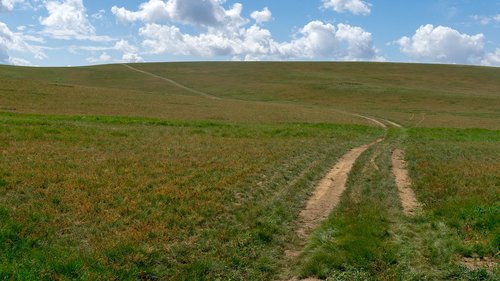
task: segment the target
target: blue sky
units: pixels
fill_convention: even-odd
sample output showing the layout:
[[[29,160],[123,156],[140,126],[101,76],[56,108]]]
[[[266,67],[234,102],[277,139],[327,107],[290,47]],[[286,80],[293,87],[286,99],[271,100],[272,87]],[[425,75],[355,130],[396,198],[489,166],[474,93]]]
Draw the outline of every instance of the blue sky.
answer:
[[[374,61],[442,63],[500,66],[500,0],[445,0],[427,1],[349,0],[238,0],[130,0],[126,1],[48,0],[0,0],[0,64],[51,66],[84,65],[125,62],[239,60],[273,60]]]

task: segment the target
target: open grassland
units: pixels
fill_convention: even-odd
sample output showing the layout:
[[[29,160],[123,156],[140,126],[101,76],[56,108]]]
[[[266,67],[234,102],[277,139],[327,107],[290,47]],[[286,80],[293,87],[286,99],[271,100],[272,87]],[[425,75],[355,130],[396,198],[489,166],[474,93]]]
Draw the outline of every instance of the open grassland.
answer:
[[[215,63],[211,64],[199,63],[178,64],[140,64],[135,67],[160,75],[169,77],[177,81],[219,96],[248,100],[281,101],[320,106],[324,106],[369,114],[396,121],[405,126],[456,127],[475,127],[500,129],[500,98],[498,93],[500,88],[500,68],[494,68],[439,65],[357,63]]]
[[[293,222],[313,184],[338,157],[351,147],[371,140],[382,134],[380,129],[359,126],[290,124],[276,125],[234,125],[206,122],[170,122],[161,120],[99,117],[92,118],[1,114],[0,119],[0,216],[2,223],[0,230],[0,279],[34,280],[71,279],[84,280],[111,279],[132,280],[144,275],[178,280],[221,277],[252,280],[269,278],[276,273],[285,242],[291,239]]]
[[[248,113],[252,108],[271,107],[270,111],[293,112],[282,116],[281,120],[288,118],[309,120],[307,115],[315,115],[315,121],[344,122],[337,116],[325,121],[328,110],[338,109],[367,114],[393,120],[407,127],[417,126],[434,127],[459,127],[500,129],[500,98],[498,93],[500,88],[500,68],[438,65],[361,63],[228,63],[176,63],[134,64],[136,68],[161,76],[170,78],[180,83],[219,97],[247,101],[267,101],[267,106],[262,103],[237,102],[233,100],[217,101],[206,101],[159,79],[136,72],[121,65],[114,65],[74,68],[51,68],[47,70],[28,68],[0,67],[1,85],[7,85],[7,80],[12,81],[9,87],[3,86],[0,92],[0,104],[5,108],[41,113],[70,114],[72,110],[82,113],[111,115],[127,113],[142,116],[149,114],[162,118],[193,118],[235,120],[252,120]],[[41,84],[51,88],[44,91],[36,90],[40,95],[36,96],[45,107],[34,105],[33,96],[8,100],[12,90],[25,83],[26,79],[35,80],[34,85],[23,86],[30,93]],[[271,114],[266,114],[261,118],[257,118],[257,122],[279,119]],[[276,102],[288,104],[288,109],[277,106]],[[73,89],[60,89],[69,86],[80,86]],[[232,110],[223,110],[229,107],[236,109]],[[71,92],[71,98],[66,97]]]
[[[217,280],[258,280],[287,279],[293,276],[343,280],[499,280],[500,226],[500,68],[454,66],[360,63],[172,63],[164,64],[136,64],[132,67],[172,80],[221,99],[210,99],[122,65],[43,69],[0,66],[0,280]],[[385,139],[362,154],[353,167],[339,205],[305,242],[295,233],[298,216],[314,186],[347,150],[371,142],[385,135]],[[391,155],[395,147],[406,151],[406,160],[417,199],[422,205],[413,217],[404,215],[391,170]],[[355,113],[400,123],[404,128],[390,127],[386,132]],[[284,254],[290,250],[302,253],[292,261]]]
[[[85,86],[70,84],[59,84],[51,82],[51,79],[41,81],[16,78],[0,75],[0,111],[24,113],[70,115],[95,115],[141,117],[147,117],[178,120],[211,120],[233,122],[258,123],[296,122],[324,122],[369,124],[362,119],[339,113],[327,108],[289,104],[273,104],[227,100],[214,100],[201,98],[186,91],[182,91],[161,80],[161,84],[156,88],[156,92],[133,90],[134,87],[143,85],[147,88],[150,83],[148,76],[134,72],[122,66],[113,66],[119,70],[123,69],[128,75],[123,78],[121,86],[109,85],[105,87]],[[93,85],[94,80],[84,80],[89,85]],[[25,69],[15,74],[23,76]],[[65,73],[61,70],[60,75],[64,77]],[[144,81],[134,81],[143,77]],[[133,89],[123,89],[129,86]]]
[[[496,269],[497,278],[499,277],[500,243],[500,131],[493,131],[477,129],[410,129],[407,147],[411,175],[414,180],[414,188],[420,201],[425,205],[425,211],[420,219],[415,222],[417,242],[425,245],[417,254],[422,260],[427,259],[427,264],[415,264],[417,270],[423,266],[428,268],[434,265],[441,265],[442,270],[459,260],[462,264],[477,269],[483,268]],[[475,265],[468,262],[462,257],[480,259],[481,263]]]

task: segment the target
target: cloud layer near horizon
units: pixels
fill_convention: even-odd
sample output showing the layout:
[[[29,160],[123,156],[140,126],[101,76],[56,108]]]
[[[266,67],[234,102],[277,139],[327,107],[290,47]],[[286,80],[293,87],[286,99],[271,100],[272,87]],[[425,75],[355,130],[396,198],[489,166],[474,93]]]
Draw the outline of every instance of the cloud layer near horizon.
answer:
[[[44,43],[49,40],[72,41],[83,42],[78,46],[72,46],[69,50],[75,53],[79,51],[90,51],[93,55],[86,58],[87,63],[128,62],[138,62],[145,61],[144,56],[161,55],[206,59],[259,60],[301,60],[382,61],[386,60],[374,43],[373,34],[362,27],[345,23],[333,23],[322,20],[312,20],[289,34],[290,40],[284,41],[277,40],[266,24],[276,20],[268,6],[250,12],[248,17],[244,16],[242,3],[227,5],[225,0],[150,0],[140,3],[135,11],[124,7],[114,6],[89,16],[82,0],[54,0],[40,1],[36,0],[37,7],[46,11],[46,15],[39,17],[40,30],[28,35],[22,26],[13,31],[4,23],[0,21],[0,63],[19,64],[30,64],[29,61],[11,56],[10,52],[23,52],[31,55],[36,59],[47,58]],[[500,48],[491,53],[485,50],[485,34],[467,34],[446,26],[435,26],[431,24],[423,24],[412,34],[400,38],[393,42],[410,61],[427,62],[493,65],[500,65]],[[356,0],[318,0],[319,8],[341,14],[349,14],[353,16],[369,16],[374,8],[370,1]],[[132,40],[98,33],[93,25],[92,21],[102,19],[106,13],[110,13],[118,25],[129,26],[137,26]],[[1,13],[11,13],[16,6],[34,7],[33,1],[23,0],[1,0],[0,9]],[[487,17],[471,16],[483,24],[494,22],[498,16]],[[84,46],[88,42],[95,42],[94,46]],[[118,58],[115,53],[122,54]]]

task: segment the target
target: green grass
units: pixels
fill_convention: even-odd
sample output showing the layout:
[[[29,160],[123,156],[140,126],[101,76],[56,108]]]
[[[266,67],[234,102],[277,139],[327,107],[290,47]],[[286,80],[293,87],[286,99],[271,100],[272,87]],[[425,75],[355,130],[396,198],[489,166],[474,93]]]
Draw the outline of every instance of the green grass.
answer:
[[[312,236],[295,268],[301,277],[313,276],[335,280],[498,280],[499,272],[498,264],[491,272],[482,267],[470,271],[460,264],[462,257],[480,257],[498,261],[500,248],[500,164],[499,142],[500,132],[477,129],[435,129],[416,128],[399,132],[394,129],[390,131],[388,140],[367,152],[359,160],[351,173],[347,189],[339,206]],[[406,217],[402,214],[397,191],[392,180],[390,158],[394,146],[406,146],[408,163],[416,194],[423,207],[415,217]],[[374,168],[368,160],[375,155],[378,169]]]
[[[0,236],[0,279],[44,280],[135,279],[139,276],[158,276],[168,279],[208,279],[219,277],[241,279],[265,280],[276,274],[284,246],[292,234],[293,223],[307,195],[324,170],[349,148],[374,139],[381,134],[381,130],[363,126],[316,124],[240,125],[200,121],[194,122],[115,117],[46,116],[2,114],[0,118],[0,138],[2,157],[0,161],[0,210],[2,225]]]
[[[410,169],[412,176],[415,180],[414,187],[420,200],[425,204],[429,221],[442,222],[456,234],[456,251],[465,256],[494,257],[499,258],[500,248],[500,180],[500,131],[476,130],[437,129],[414,129],[409,131],[408,158],[411,162]]]
[[[457,127],[500,129],[500,98],[498,94],[500,69],[496,68],[440,65],[367,63],[171,63],[135,64],[134,67],[173,79],[183,84],[229,100],[217,101],[203,99],[163,81],[131,70],[121,65],[113,65],[72,68],[52,68],[44,69],[0,66],[0,94],[0,104],[5,110],[14,109],[18,112],[50,114],[131,115],[144,117],[188,119],[193,120],[205,119],[254,122],[319,122],[352,123],[353,120],[332,111],[333,108],[363,113],[390,119],[409,127]],[[262,101],[274,103],[253,103],[248,101]],[[16,92],[16,99],[11,99],[14,88]]]
[[[500,98],[498,94],[500,69],[496,68],[454,66],[446,65],[356,63],[209,63],[140,64],[135,67],[160,75],[168,77],[185,84],[218,96],[247,100],[282,101],[341,109],[369,114],[396,121],[406,126],[494,128],[500,130]]]
[[[443,65],[347,63],[159,63],[155,64],[134,64],[137,68],[168,78],[223,99],[208,99],[120,65],[67,68],[33,68],[0,66],[0,280],[201,280],[271,280],[291,273],[303,277],[314,276],[335,280],[499,280],[498,268],[470,270],[460,265],[463,256],[499,260],[500,133],[500,69]],[[307,241],[300,241],[294,231],[298,215],[315,184],[344,153],[353,147],[371,142],[385,133],[366,120],[344,113],[348,111],[391,120],[402,124],[407,129],[389,129],[385,140],[364,153],[354,167],[339,205]],[[414,218],[403,215],[391,170],[390,154],[395,147],[404,148],[414,188],[422,209]],[[305,244],[305,251],[295,263],[285,264],[285,250]]]

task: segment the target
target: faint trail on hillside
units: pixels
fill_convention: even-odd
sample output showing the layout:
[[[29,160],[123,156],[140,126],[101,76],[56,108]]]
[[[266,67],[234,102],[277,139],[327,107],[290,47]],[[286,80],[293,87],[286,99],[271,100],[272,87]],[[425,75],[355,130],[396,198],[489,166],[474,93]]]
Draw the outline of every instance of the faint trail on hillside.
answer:
[[[132,70],[146,75],[166,81],[180,88],[195,94],[202,96],[206,98],[217,100],[220,100],[221,98],[214,96],[204,92],[200,91],[194,89],[181,84],[171,79],[164,77],[145,71],[138,69],[127,64],[122,65]]]
[[[217,100],[225,100],[250,102],[255,103],[272,104],[283,105],[287,103],[271,102],[250,101],[235,99],[218,97],[186,86],[179,83],[171,79],[164,77],[145,71],[138,69],[128,64],[121,64],[131,70],[165,81],[173,85],[190,92],[210,99]],[[356,113],[340,110],[334,110],[333,111],[343,114],[360,118],[367,120],[380,127],[384,129],[388,127],[383,123],[379,121],[374,118]],[[383,119],[393,126],[401,128],[400,125],[390,121]]]
[[[397,123],[386,119],[382,119],[382,120],[395,127],[399,128],[403,128],[403,126]]]
[[[400,200],[403,208],[404,213],[409,216],[414,214],[416,210],[420,205],[416,198],[414,192],[411,188],[411,183],[406,166],[406,162],[404,160],[404,151],[399,149],[395,149],[392,155],[392,166],[393,173],[395,177],[395,181],[399,191]]]
[[[371,117],[355,113],[348,112],[339,110],[338,111],[336,110],[338,112],[346,114],[357,117],[367,120],[377,125],[378,126],[383,128],[386,129],[387,127],[385,124]]]

